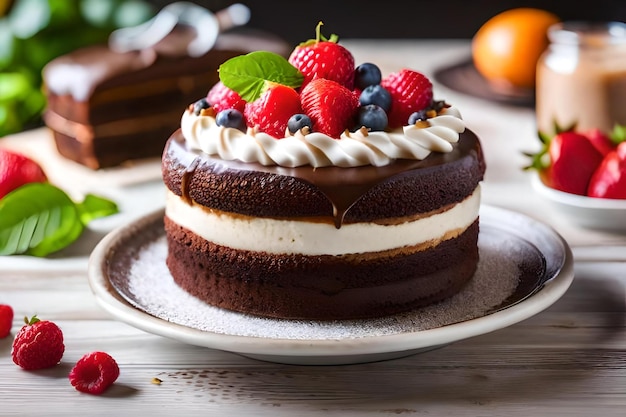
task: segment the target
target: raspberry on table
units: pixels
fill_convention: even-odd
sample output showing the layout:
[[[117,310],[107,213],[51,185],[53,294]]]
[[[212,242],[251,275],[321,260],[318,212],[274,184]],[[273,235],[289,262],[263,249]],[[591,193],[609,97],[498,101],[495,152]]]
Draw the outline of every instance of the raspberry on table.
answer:
[[[104,352],[96,351],[85,355],[78,361],[69,374],[69,379],[72,386],[77,390],[81,392],[97,395],[101,394],[116,381],[119,375],[119,368],[115,360],[108,354]]]
[[[26,370],[33,370],[47,368],[54,366],[59,363],[63,355],[65,348],[63,341],[63,334],[61,330],[54,322],[46,320],[41,320],[34,315],[30,320],[25,318],[26,323],[17,333],[12,346],[12,358],[15,364]]]
[[[11,306],[4,304],[0,304],[0,338],[4,338],[4,337],[8,336],[11,330],[14,316],[14,312]]]

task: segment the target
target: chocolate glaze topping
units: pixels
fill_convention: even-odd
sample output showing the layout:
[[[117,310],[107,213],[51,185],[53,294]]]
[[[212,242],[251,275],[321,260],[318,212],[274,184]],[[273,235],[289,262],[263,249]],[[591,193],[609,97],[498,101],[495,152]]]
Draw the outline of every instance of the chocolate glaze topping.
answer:
[[[290,168],[222,160],[188,148],[180,130],[171,136],[165,147],[162,166],[164,183],[175,194],[207,207],[228,212],[260,217],[281,218],[305,217],[334,223],[338,229],[343,223],[364,222],[380,222],[427,213],[461,201],[471,194],[483,178],[485,165],[479,140],[473,132],[466,130],[450,154],[434,152],[423,160],[398,160],[384,167],[367,166],[351,168],[332,167],[316,168],[309,166]]]

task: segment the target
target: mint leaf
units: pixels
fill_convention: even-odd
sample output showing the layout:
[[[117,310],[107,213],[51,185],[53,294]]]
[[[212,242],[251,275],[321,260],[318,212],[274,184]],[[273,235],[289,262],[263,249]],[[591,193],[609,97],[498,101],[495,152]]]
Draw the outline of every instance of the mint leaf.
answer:
[[[115,214],[119,211],[118,206],[113,202],[107,199],[91,194],[87,194],[83,202],[76,205],[82,224],[86,225],[93,220],[101,217],[105,217],[110,215]]]
[[[115,204],[99,197],[88,196],[82,204],[75,204],[64,191],[48,183],[29,183],[13,191],[0,200],[0,255],[25,254],[42,257],[64,248],[73,242],[81,235],[87,222],[94,218],[114,213],[118,210]]]
[[[272,82],[282,84],[293,88],[297,88],[302,84],[304,77],[300,71],[288,62],[288,60],[278,54],[266,51],[256,51],[248,54],[235,57],[228,60],[219,66],[219,74],[221,82],[229,88],[237,92],[245,101],[250,102],[254,101],[259,98],[266,88],[267,82]]]

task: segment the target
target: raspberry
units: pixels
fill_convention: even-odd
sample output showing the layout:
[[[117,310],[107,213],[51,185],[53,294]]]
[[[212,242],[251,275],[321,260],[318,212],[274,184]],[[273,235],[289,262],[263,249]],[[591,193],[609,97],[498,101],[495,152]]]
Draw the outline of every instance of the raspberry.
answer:
[[[69,379],[72,386],[77,390],[81,392],[97,395],[102,393],[115,382],[120,373],[119,368],[115,360],[108,354],[104,352],[95,351],[85,355],[78,361],[69,374]]]
[[[391,129],[408,124],[408,117],[413,113],[421,110],[429,106],[433,98],[433,93],[432,84],[428,78],[422,74],[408,69],[404,69],[400,71],[389,75],[381,81],[381,85],[391,94],[392,102],[390,110],[388,114],[389,118],[389,126]]]
[[[12,307],[8,305],[0,304],[0,338],[3,338],[9,335],[12,325],[14,314]]]
[[[25,319],[26,323],[18,332],[13,342],[12,349],[12,358],[15,364],[26,370],[42,369],[54,366],[59,363],[63,355],[65,347],[63,341],[63,334],[61,330],[55,323],[46,320],[41,321],[35,315],[29,320]]]
[[[235,109],[243,113],[246,102],[241,97],[238,93],[228,88],[220,80],[210,89],[207,95],[206,100],[214,109],[216,113],[228,109]]]

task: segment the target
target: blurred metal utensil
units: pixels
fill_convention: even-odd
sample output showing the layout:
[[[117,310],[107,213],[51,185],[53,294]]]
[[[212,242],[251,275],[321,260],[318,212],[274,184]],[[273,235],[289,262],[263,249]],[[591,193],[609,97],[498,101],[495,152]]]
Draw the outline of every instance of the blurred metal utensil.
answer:
[[[215,43],[220,32],[236,26],[244,25],[249,21],[250,11],[248,7],[240,3],[234,4],[216,13],[190,2],[175,2],[164,7],[155,17],[141,25],[119,29],[112,32],[109,38],[109,46],[113,51],[121,53],[133,51],[149,49],[165,38],[174,28],[178,24],[190,26],[195,30],[196,36],[187,46],[187,52],[190,57],[197,57],[203,55],[211,49]]]

